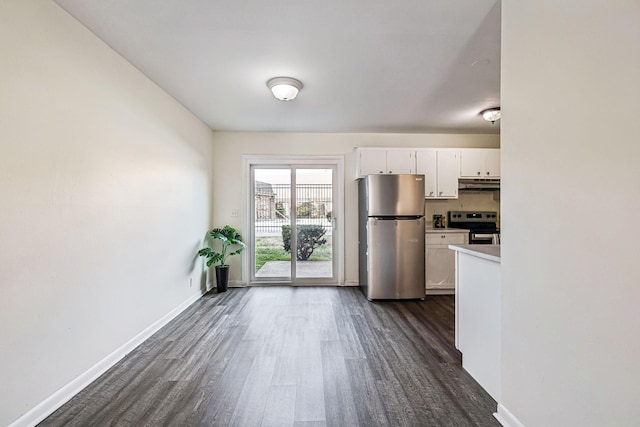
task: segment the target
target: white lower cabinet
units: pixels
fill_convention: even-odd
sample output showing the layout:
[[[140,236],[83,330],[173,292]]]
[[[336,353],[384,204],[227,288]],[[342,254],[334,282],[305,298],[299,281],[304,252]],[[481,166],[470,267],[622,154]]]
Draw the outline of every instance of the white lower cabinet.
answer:
[[[501,263],[457,251],[458,283],[455,309],[456,321],[456,346],[462,354],[462,366],[497,402],[501,401]]]
[[[425,238],[426,259],[425,266],[425,280],[426,278],[425,291],[426,294],[455,294],[455,252],[448,248],[449,244],[458,245],[468,243],[468,232],[464,230],[462,231],[452,231],[432,229],[426,231]]]

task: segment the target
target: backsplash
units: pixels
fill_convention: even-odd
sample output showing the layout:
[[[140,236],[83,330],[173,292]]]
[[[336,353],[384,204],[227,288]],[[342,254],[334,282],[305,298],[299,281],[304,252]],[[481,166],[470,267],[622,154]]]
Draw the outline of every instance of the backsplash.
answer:
[[[425,200],[425,210],[427,225],[430,226],[433,214],[439,214],[446,217],[448,211],[494,211],[498,213],[498,228],[500,224],[500,207],[499,192],[486,191],[480,192],[461,192],[458,199],[434,200]]]

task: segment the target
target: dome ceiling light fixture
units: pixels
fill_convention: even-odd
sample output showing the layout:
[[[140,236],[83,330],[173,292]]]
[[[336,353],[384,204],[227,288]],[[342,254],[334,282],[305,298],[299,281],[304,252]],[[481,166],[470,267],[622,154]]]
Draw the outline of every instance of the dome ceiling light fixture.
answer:
[[[275,77],[267,81],[267,86],[271,90],[273,94],[278,100],[285,101],[289,101],[295,99],[299,92],[303,86],[299,80],[289,77]]]
[[[489,121],[493,124],[498,120],[501,118],[501,112],[500,107],[496,107],[494,108],[486,109],[480,113],[484,119],[484,120]]]

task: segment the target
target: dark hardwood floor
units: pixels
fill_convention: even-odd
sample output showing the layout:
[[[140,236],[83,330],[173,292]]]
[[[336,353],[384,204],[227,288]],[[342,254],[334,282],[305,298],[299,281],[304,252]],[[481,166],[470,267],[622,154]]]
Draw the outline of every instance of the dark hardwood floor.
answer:
[[[497,404],[461,367],[461,356],[454,346],[454,296],[431,296],[422,301],[368,302],[358,288],[314,287],[253,287],[232,289],[222,294],[207,294],[43,422],[41,426],[400,426],[500,426],[492,416]]]

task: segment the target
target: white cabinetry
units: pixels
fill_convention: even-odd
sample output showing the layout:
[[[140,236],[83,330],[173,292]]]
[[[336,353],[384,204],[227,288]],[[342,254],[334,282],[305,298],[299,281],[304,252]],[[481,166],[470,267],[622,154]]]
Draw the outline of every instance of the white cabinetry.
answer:
[[[460,155],[458,150],[438,150],[437,156],[438,158],[438,198],[458,198],[458,183],[460,167]]]
[[[426,230],[425,240],[426,258],[425,266],[426,290],[426,294],[453,294],[455,291],[455,252],[448,248],[449,244],[459,245],[468,243],[468,233],[466,230],[460,231],[451,231],[434,229]]]
[[[381,174],[386,172],[386,151],[382,150],[364,149],[358,149],[357,152],[358,174],[357,172],[358,177],[363,177],[370,174]]]
[[[386,151],[387,159],[386,158],[387,172],[385,173],[394,174],[416,174],[415,149],[392,149]]]
[[[416,153],[416,173],[425,175],[425,199],[437,199],[458,198],[458,181],[460,169],[460,163],[459,150],[447,149],[419,149]]]
[[[500,149],[461,149],[460,170],[460,176],[467,178],[500,178]]]
[[[425,174],[425,198],[433,198],[437,197],[437,154],[436,150],[422,149],[417,151],[416,156],[416,174]]]
[[[501,267],[500,262],[462,252],[457,249],[456,254],[457,269],[456,310],[456,346],[462,354],[462,365],[487,392],[497,401],[501,402],[501,304]]]
[[[357,165],[358,163],[357,177],[362,177],[372,174],[416,174],[416,168],[415,149],[372,148],[357,148]]]

